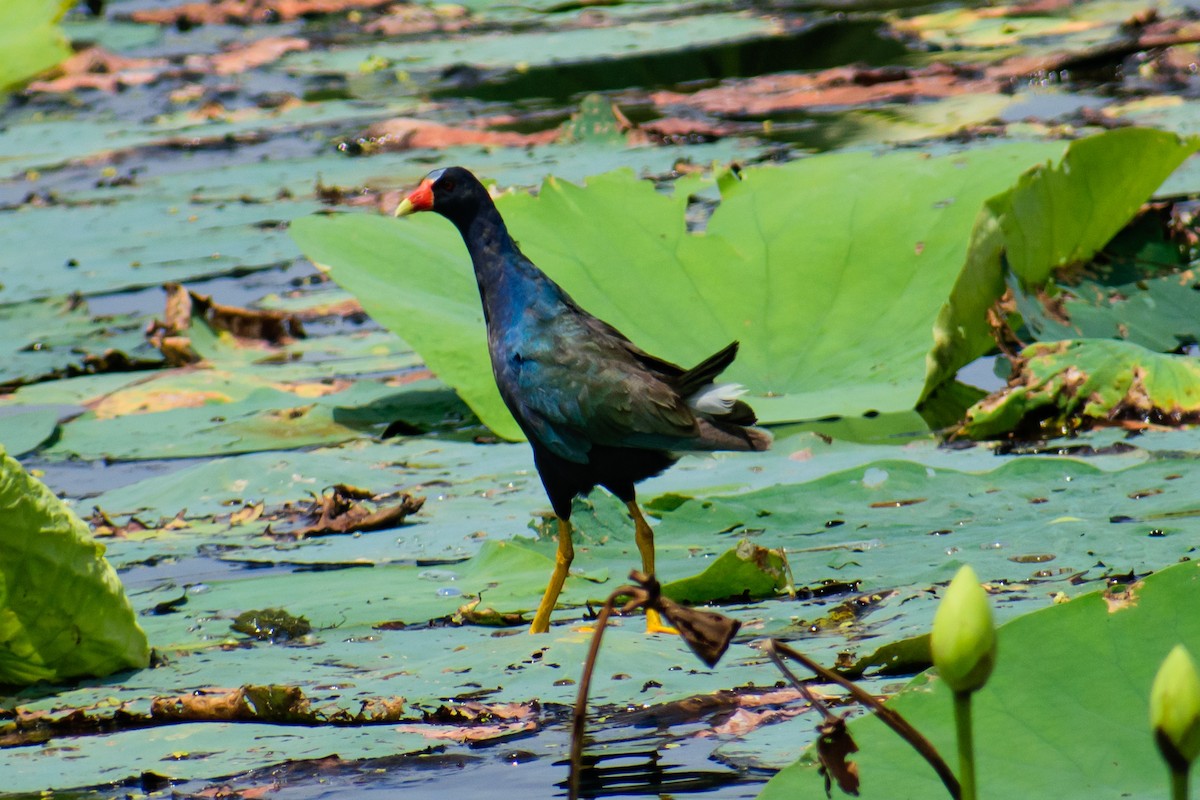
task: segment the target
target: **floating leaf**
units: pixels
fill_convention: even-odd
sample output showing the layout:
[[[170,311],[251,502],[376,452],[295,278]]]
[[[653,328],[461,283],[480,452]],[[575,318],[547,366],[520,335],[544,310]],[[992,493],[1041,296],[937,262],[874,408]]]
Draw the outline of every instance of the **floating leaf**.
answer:
[[[772,596],[786,589],[790,582],[786,559],[782,553],[759,546],[748,540],[742,540],[737,546],[721,554],[702,573],[666,584],[662,588],[663,595],[675,601],[692,604],[707,603],[735,598],[752,599]]]
[[[0,414],[0,444],[6,451],[14,456],[19,456],[35,449],[52,436],[57,428],[60,412],[57,408],[37,408],[27,409],[15,409],[8,413]]]

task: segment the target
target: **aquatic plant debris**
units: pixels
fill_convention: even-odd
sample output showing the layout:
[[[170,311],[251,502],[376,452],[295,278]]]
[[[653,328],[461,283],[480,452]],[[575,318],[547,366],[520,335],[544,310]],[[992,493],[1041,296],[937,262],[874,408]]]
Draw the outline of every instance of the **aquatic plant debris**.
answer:
[[[1078,428],[1113,425],[1139,429],[1156,426],[1176,426],[1200,421],[1200,366],[1193,357],[1151,352],[1136,344],[1115,340],[1096,339],[1034,344],[1022,351],[1007,388],[985,399],[968,410],[961,434],[981,438],[1011,434],[1028,438],[1062,435]]]

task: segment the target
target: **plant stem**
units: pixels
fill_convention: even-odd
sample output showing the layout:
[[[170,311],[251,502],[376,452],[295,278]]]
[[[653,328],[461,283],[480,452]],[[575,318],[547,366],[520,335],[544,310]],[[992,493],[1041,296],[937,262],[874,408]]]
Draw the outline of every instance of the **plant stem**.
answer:
[[[879,719],[913,747],[931,766],[943,782],[952,800],[958,800],[962,797],[959,782],[948,765],[934,746],[901,715],[882,703],[855,683],[828,669],[777,639],[770,639],[764,649],[777,665],[776,652],[801,664],[825,680],[836,684],[847,690],[857,701],[873,711]]]
[[[954,708],[960,765],[959,778],[962,800],[973,800],[977,798],[971,710],[971,692],[956,692],[954,696]]]
[[[1172,800],[1187,800],[1189,795],[1189,770],[1187,767],[1179,768],[1172,766],[1171,771],[1171,796]]]
[[[582,772],[582,754],[584,743],[587,714],[587,700],[595,664],[604,632],[613,609],[613,603],[618,595],[614,593],[606,602],[594,623],[595,629],[585,662],[573,715],[568,786],[568,800],[576,800],[579,796],[580,781]]]

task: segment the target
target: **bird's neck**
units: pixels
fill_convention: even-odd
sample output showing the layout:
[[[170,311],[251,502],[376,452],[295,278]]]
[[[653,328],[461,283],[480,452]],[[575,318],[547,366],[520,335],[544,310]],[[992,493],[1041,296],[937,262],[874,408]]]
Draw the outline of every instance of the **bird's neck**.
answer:
[[[493,205],[483,209],[470,220],[455,221],[471,256],[483,305],[484,313],[488,323],[507,328],[516,325],[527,309],[559,304],[564,296],[562,290],[527,258],[523,254],[508,232],[502,218]]]

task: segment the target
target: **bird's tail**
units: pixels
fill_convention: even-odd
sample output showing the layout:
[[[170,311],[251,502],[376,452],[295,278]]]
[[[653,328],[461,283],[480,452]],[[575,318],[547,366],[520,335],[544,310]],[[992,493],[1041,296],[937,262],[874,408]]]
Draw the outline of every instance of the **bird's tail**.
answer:
[[[685,371],[677,380],[677,384],[680,394],[685,397],[693,395],[709,384],[735,360],[740,342],[734,341],[724,348],[693,367]]]
[[[680,394],[687,399],[688,404],[694,409],[701,412],[722,423],[743,426],[754,425],[757,421],[756,414],[748,404],[737,399],[745,390],[738,384],[713,384],[714,379],[732,363],[738,352],[739,342],[735,341],[685,372],[677,380]],[[751,449],[767,449],[765,445]]]
[[[699,434],[688,449],[697,450],[763,451],[769,449],[773,439],[772,435],[763,428],[743,426],[738,424],[730,424],[720,417],[698,418]]]

